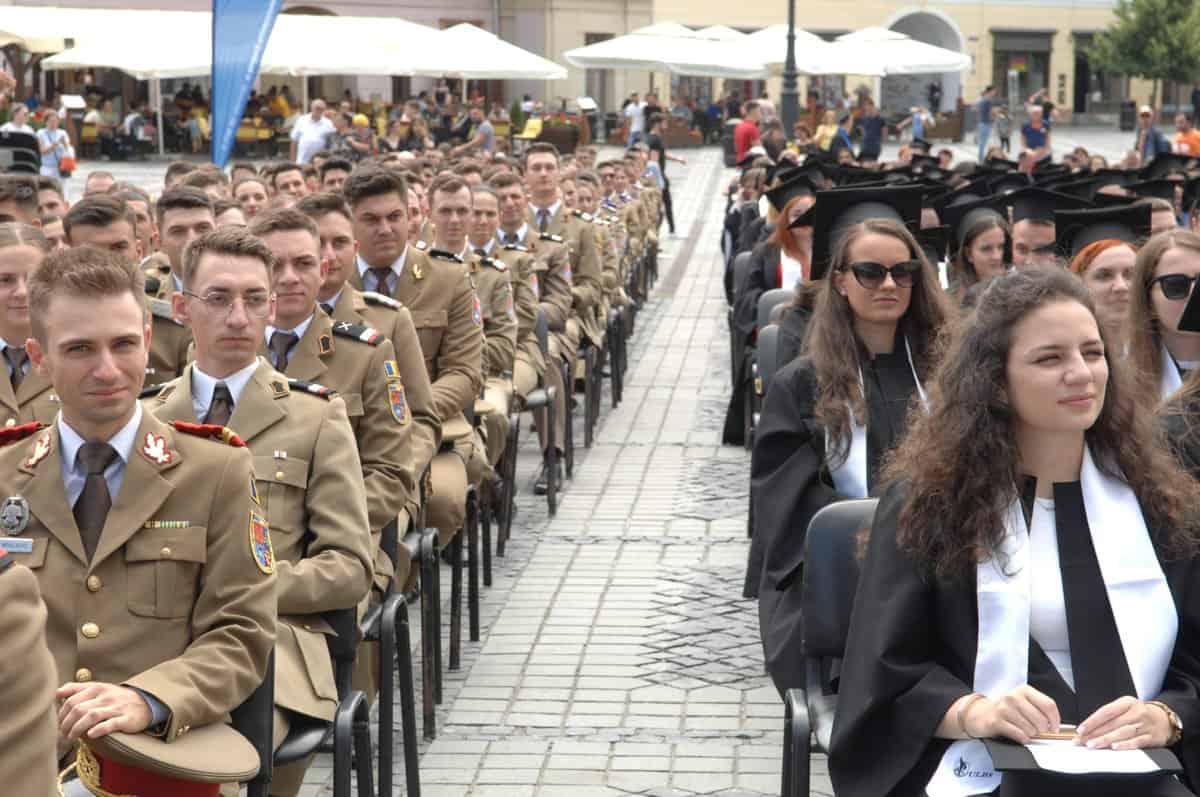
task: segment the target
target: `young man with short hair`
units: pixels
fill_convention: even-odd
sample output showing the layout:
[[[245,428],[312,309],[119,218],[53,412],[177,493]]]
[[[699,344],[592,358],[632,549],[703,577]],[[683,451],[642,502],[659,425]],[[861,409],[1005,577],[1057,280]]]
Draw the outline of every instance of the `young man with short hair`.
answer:
[[[61,180],[56,177],[41,175],[36,180],[38,196],[38,211],[39,215],[55,214],[61,216],[66,214],[70,206],[63,191]]]
[[[295,163],[285,162],[275,167],[269,174],[270,184],[275,194],[289,195],[298,200],[308,193],[303,168]]]
[[[173,294],[182,290],[183,251],[190,242],[216,228],[211,196],[198,188],[186,184],[166,190],[156,204],[155,210],[159,250],[166,256],[170,266],[170,275],[160,280],[159,290],[153,294],[155,298],[168,299]]]
[[[326,191],[340,192],[342,186],[353,168],[353,163],[343,158],[330,158],[318,168],[319,179],[321,186],[321,190]]]
[[[85,179],[83,195],[85,197],[100,194],[104,194],[108,193],[116,182],[114,175],[107,171],[97,170],[89,173]]]
[[[31,175],[0,174],[0,223],[9,222],[18,222],[37,226],[39,217],[39,194],[36,181]]]

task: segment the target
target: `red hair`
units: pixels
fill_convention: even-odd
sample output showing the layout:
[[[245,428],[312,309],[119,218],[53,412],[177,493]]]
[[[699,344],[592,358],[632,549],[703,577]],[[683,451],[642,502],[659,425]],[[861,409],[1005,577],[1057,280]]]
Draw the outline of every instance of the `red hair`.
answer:
[[[1068,269],[1072,272],[1081,277],[1098,257],[1104,252],[1119,246],[1127,247],[1136,254],[1137,248],[1130,242],[1118,239],[1104,239],[1084,246],[1069,264]]]
[[[787,221],[795,204],[808,195],[798,195],[787,202],[776,218],[775,228],[768,240],[780,247],[782,251],[792,258],[802,263],[804,276],[807,281],[811,268],[810,257],[797,246],[791,234]]]

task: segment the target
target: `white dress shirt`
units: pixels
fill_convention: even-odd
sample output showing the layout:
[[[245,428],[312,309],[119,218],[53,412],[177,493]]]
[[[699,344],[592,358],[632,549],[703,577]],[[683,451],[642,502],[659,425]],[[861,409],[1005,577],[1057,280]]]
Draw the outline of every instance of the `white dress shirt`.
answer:
[[[366,262],[361,255],[356,255],[356,265],[365,290],[370,290],[391,295],[399,278],[402,274],[405,266],[408,249],[407,243],[402,253],[390,267],[394,275],[389,280],[390,284],[386,286],[384,291],[380,291],[378,284],[371,287],[367,286],[367,276],[371,277],[373,283],[376,277],[369,270],[374,267]]]
[[[86,441],[64,420],[60,411],[56,421],[59,433],[62,476],[68,503],[73,507],[84,489],[87,474],[77,459],[78,452]],[[104,476],[114,505],[120,490],[142,417],[142,408],[140,402],[135,402],[133,415],[126,425],[107,441],[119,456],[104,470]]]
[[[215,388],[218,383],[224,383],[230,392],[235,407],[240,400],[240,396],[260,364],[260,358],[256,357],[252,363],[227,377],[220,379],[210,376],[198,367],[193,366],[191,383],[192,405],[196,420],[202,420],[207,416]]]
[[[293,329],[285,329],[267,325],[265,332],[266,343],[269,349],[272,336],[275,332],[289,333],[290,332],[296,335],[298,343],[304,336],[314,317],[315,313],[307,318]],[[289,364],[296,350],[295,345],[289,351],[287,356]]]

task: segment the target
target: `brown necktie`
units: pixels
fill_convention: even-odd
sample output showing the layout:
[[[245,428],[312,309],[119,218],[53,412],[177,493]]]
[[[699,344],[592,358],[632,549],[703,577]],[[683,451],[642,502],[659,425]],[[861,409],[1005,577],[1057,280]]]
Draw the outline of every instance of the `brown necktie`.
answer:
[[[549,211],[546,209],[539,209],[537,212],[537,223],[539,232],[544,234],[547,230],[549,221]]]
[[[6,346],[4,350],[4,355],[11,367],[10,381],[14,391],[18,389],[24,378],[24,365],[27,360],[27,353],[25,349],[21,347]]]
[[[504,243],[507,245],[515,245],[519,244],[519,240],[517,234],[514,232],[505,234]]]
[[[233,410],[233,399],[230,391],[225,383],[220,382],[215,385],[207,414],[204,419],[204,423],[222,426],[228,426]]]
[[[86,475],[84,487],[75,504],[73,514],[80,533],[85,555],[90,562],[98,546],[99,539],[112,503],[104,471],[119,455],[109,444],[89,442],[82,445],[77,453],[77,460],[84,470]]]
[[[274,367],[281,373],[285,372],[288,364],[288,353],[298,340],[297,336],[291,332],[275,331],[271,337],[269,347],[273,355]]]
[[[371,267],[369,270],[375,279],[376,283],[375,292],[390,297],[391,292],[388,286],[388,279],[390,275],[394,273],[390,267]]]
[[[325,313],[332,318],[333,313],[334,305],[330,303],[321,303],[320,306]]]

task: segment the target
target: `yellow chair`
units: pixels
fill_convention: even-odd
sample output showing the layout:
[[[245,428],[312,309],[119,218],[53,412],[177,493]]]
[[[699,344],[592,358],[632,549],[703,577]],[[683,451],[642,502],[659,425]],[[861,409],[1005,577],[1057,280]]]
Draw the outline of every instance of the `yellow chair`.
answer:
[[[512,127],[510,122],[504,121],[493,122],[494,134],[498,137],[505,138],[510,136],[512,132]]]
[[[517,148],[518,143],[527,146],[538,139],[542,132],[543,126],[543,119],[535,117],[526,120],[522,133],[512,136],[513,146],[513,154],[516,155],[521,151]]]

